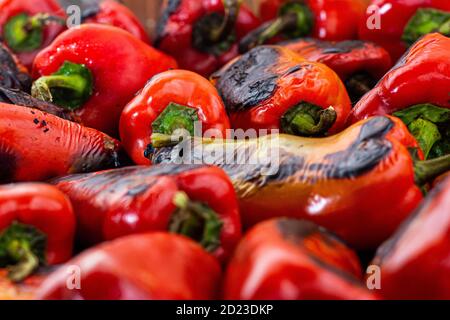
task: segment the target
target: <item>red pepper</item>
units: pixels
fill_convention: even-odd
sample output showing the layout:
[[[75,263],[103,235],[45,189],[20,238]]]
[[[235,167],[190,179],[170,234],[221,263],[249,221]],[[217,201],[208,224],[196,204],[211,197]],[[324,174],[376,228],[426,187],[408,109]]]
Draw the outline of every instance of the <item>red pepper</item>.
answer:
[[[381,292],[387,299],[441,299],[446,300],[450,299],[450,283],[449,276],[450,268],[448,263],[450,256],[450,178],[447,178],[438,185],[427,197],[423,204],[411,217],[387,242],[380,247],[372,264],[380,267],[381,273]]]
[[[181,236],[164,233],[155,233],[130,236],[100,245],[88,250],[69,262],[47,278],[42,285],[37,295],[37,299],[56,300],[182,300],[201,300],[212,299],[216,297],[220,281],[221,273],[219,263],[195,243]],[[68,267],[79,266],[81,289],[72,289],[67,287]]]
[[[355,123],[360,120],[375,115],[392,114],[401,118],[408,126],[410,130],[419,142],[426,156],[431,157],[441,156],[450,153],[450,133],[448,129],[450,122],[450,101],[449,97],[450,77],[450,62],[449,58],[450,46],[450,39],[439,34],[435,33],[426,36],[416,43],[391,71],[387,73],[374,89],[364,96],[351,112],[348,123]]]
[[[65,22],[65,12],[56,0],[41,0],[37,1],[23,0],[0,0],[0,34],[10,49],[17,55],[20,60],[27,68],[31,69],[33,61],[38,52],[49,45],[59,33],[66,29]]]
[[[368,10],[364,19],[361,20],[361,24],[359,30],[359,35],[361,39],[374,42],[382,46],[390,52],[392,58],[396,60],[401,57],[408,47],[423,35],[427,33],[439,31],[444,34],[450,35],[450,28],[447,21],[450,17],[450,2],[447,0],[416,0],[412,1],[392,0],[372,0],[370,5],[378,7],[378,11]],[[375,24],[379,21],[379,27]]]
[[[233,186],[224,172],[218,168],[201,166],[169,166],[139,167],[132,167],[84,175],[77,175],[61,178],[54,181],[55,185],[69,196],[73,203],[78,220],[78,237],[85,243],[91,244],[120,237],[128,234],[167,230],[188,236],[201,243],[203,247],[222,260],[227,259],[234,249],[241,236],[241,225],[237,202]]]
[[[53,43],[36,57],[33,69],[33,76],[36,80],[33,85],[32,94],[36,97],[74,111],[81,119],[82,124],[99,130],[114,136],[117,135],[119,119],[123,108],[145,84],[152,76],[160,72],[176,67],[176,62],[171,58],[159,52],[133,36],[129,33],[114,27],[95,24],[87,24],[70,29],[61,34]]]
[[[366,93],[375,86],[378,81],[392,66],[392,62],[388,52],[381,47],[372,43],[354,40],[350,41],[334,42],[323,41],[310,38],[302,38],[281,43],[281,45],[295,52],[307,60],[319,62],[325,64],[338,74],[341,79],[345,84],[352,101],[357,102]]]
[[[266,23],[256,30],[249,34],[241,41],[240,50],[244,52],[258,45],[264,44],[269,40],[278,36],[282,38],[299,38],[309,36],[323,40],[338,41],[356,39],[358,35],[358,31],[359,21],[364,15],[367,4],[367,0],[262,0],[260,3],[260,14],[262,18]]]
[[[19,62],[15,55],[11,53],[9,49],[2,43],[0,43],[0,88],[7,88],[21,90],[30,92],[29,91],[31,87],[31,78],[28,73],[27,69]]]
[[[301,138],[288,135],[268,135],[257,139],[218,141],[204,141],[198,138],[188,140],[175,147],[158,149],[154,152],[152,160],[154,164],[206,159],[211,164],[223,168],[231,178],[237,193],[244,226],[249,227],[259,222],[276,217],[289,217],[307,219],[325,227],[339,236],[353,247],[361,249],[373,249],[389,237],[417,206],[423,198],[421,188],[438,176],[450,169],[450,155],[435,160],[421,161],[422,155],[415,140],[398,118],[381,116],[365,120],[334,136],[319,139]],[[226,161],[217,155],[224,151],[234,152],[236,161]],[[182,157],[178,156],[183,151]]]
[[[75,217],[70,203],[67,197],[55,187],[44,184],[32,183],[34,184],[17,184],[0,186],[0,268],[9,267],[9,279],[18,282],[23,280],[33,272],[41,265],[62,263],[71,258],[75,228]]]
[[[176,70],[165,72],[153,77],[143,90],[127,105],[122,114],[120,125],[120,136],[128,153],[137,164],[146,165],[151,163],[145,156],[161,134],[166,135],[171,135],[178,129],[185,129],[193,137],[196,126],[201,125],[202,133],[208,132],[225,138],[226,130],[230,128],[229,120],[223,103],[215,87],[206,79],[190,71]]]
[[[83,23],[96,23],[114,26],[118,27],[129,32],[139,39],[147,43],[151,43],[149,37],[140,21],[130,9],[114,0],[103,0],[98,3],[98,1],[90,1],[93,3],[88,3],[86,10],[84,12]]]
[[[289,219],[274,219],[259,224],[249,231],[240,243],[233,258],[227,268],[224,283],[224,298],[234,300],[279,300],[340,299],[357,299],[370,300],[376,298],[357,281],[361,278],[361,268],[357,255],[343,243],[325,230],[308,221]]]
[[[96,130],[80,126],[80,125],[34,109],[0,103],[0,183],[16,181],[42,181],[53,177],[72,173],[87,172],[120,166],[122,149],[119,142],[108,136]]]
[[[318,136],[338,132],[343,129],[351,107],[350,99],[344,86],[338,75],[325,65],[320,63],[307,61],[291,51],[277,46],[260,46],[243,55],[230,63],[213,75],[213,81],[224,101],[233,127],[245,129],[265,129],[269,130],[278,129],[285,133],[306,136]]]
[[[229,61],[238,55],[238,48],[237,41],[259,25],[259,21],[245,5],[241,5],[242,0],[165,0],[163,6],[161,17],[157,26],[155,46],[175,57],[181,68],[191,70],[204,76],[208,76]]]

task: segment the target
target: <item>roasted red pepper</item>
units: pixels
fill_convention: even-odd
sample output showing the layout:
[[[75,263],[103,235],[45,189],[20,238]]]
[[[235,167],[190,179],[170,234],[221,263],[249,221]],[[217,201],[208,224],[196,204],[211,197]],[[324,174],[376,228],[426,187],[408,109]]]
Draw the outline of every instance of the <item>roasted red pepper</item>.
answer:
[[[447,178],[438,185],[427,197],[421,206],[401,228],[394,234],[392,238],[380,247],[372,264],[380,267],[381,273],[381,292],[387,299],[450,299],[450,281],[449,277],[450,267],[448,263],[450,255],[450,178]]]
[[[118,141],[96,130],[80,126],[80,125],[34,109],[0,103],[0,183],[19,181],[41,181],[54,177],[71,173],[87,172],[116,167],[123,161],[121,147]]]
[[[363,249],[374,248],[391,235],[399,225],[417,206],[423,198],[420,187],[431,181],[440,174],[450,169],[450,156],[427,161],[415,160],[422,156],[416,141],[405,126],[399,119],[379,116],[363,121],[334,136],[318,139],[300,138],[287,135],[267,135],[258,139],[219,141],[207,141],[203,143],[202,139],[194,138],[187,140],[175,147],[158,149],[153,155],[153,163],[180,161],[186,162],[207,159],[209,163],[222,167],[229,175],[235,187],[239,199],[241,216],[246,227],[251,226],[261,221],[276,217],[293,217],[311,220],[335,233],[352,246]],[[226,161],[221,157],[210,157],[224,151],[235,152],[235,161]],[[182,149],[184,153],[181,159],[178,155]]]
[[[37,295],[37,299],[58,300],[152,300],[203,300],[215,298],[219,289],[221,272],[219,263],[199,246],[185,237],[163,233],[133,235],[100,245],[88,250],[69,262],[47,278]],[[77,265],[80,269],[81,289],[72,289],[67,287],[67,267]]]
[[[209,81],[193,72],[180,70],[174,70],[162,73],[152,78],[143,90],[127,105],[122,114],[120,122],[120,136],[128,153],[137,164],[146,165],[151,163],[145,156],[157,141],[160,134],[171,135],[178,129],[184,129],[191,135],[195,134],[196,125],[202,131],[197,134],[209,133],[222,138],[226,136],[226,130],[230,128],[229,120],[223,103],[217,91]]]
[[[361,277],[361,268],[357,255],[334,236],[312,223],[304,220],[284,219],[275,219],[259,224],[249,231],[239,245],[226,271],[224,286],[224,298],[234,300],[279,300],[340,299],[375,299],[373,295],[358,282]]]
[[[392,58],[396,60],[401,57],[408,47],[426,33],[436,32],[440,32],[446,35],[450,35],[450,1],[446,0],[416,0],[412,1],[392,0],[372,0],[369,8],[373,8],[378,10],[368,10],[364,19],[361,20],[361,24],[359,30],[359,35],[361,39],[374,42],[382,46],[390,52]]]
[[[356,39],[358,35],[358,31],[359,21],[364,15],[367,4],[367,0],[262,0],[260,3],[260,12],[262,19],[267,22],[256,30],[249,34],[241,41],[240,48],[242,53],[258,45],[264,44],[269,40],[277,36],[281,36],[285,38],[297,38],[309,36],[323,40],[336,41]]]
[[[20,90],[29,92],[31,88],[31,78],[29,75],[27,70],[10,51],[7,47],[0,43],[0,88],[7,88]]]
[[[0,33],[8,47],[16,54],[20,60],[27,68],[31,69],[33,61],[38,52],[50,44],[58,34],[66,28],[65,23],[65,13],[56,0],[42,0],[38,1],[20,0],[2,0],[0,3]]]
[[[225,173],[218,168],[201,166],[169,166],[139,167],[132,167],[84,175],[77,175],[61,178],[54,181],[55,185],[69,196],[72,201],[78,220],[78,228],[79,238],[85,243],[89,244],[117,238],[128,234],[167,230],[188,236],[199,242],[206,249],[222,260],[227,259],[234,249],[241,236],[241,226],[237,201],[233,187]]]
[[[375,86],[378,81],[392,66],[392,62],[388,52],[381,47],[372,43],[354,40],[349,41],[333,42],[323,41],[310,38],[301,38],[282,43],[281,45],[295,52],[307,60],[319,62],[326,65],[336,72],[344,83],[350,96],[355,103],[366,93]]]
[[[96,23],[114,26],[118,27],[129,32],[139,39],[147,43],[151,43],[149,37],[140,21],[130,9],[114,0],[100,0],[102,1],[92,0],[82,7],[83,13],[83,23]]]
[[[348,122],[353,123],[370,116],[377,115],[392,114],[402,119],[419,142],[424,152],[426,157],[435,157],[450,154],[450,101],[449,97],[450,77],[450,61],[449,57],[450,47],[450,39],[439,34],[435,33],[426,36],[416,43],[391,71],[387,73],[374,89],[364,96],[351,112]]]
[[[152,76],[160,72],[176,67],[176,62],[171,58],[159,52],[133,36],[129,33],[114,27],[96,24],[87,24],[70,29],[61,34],[53,43],[36,57],[33,69],[33,76],[36,80],[32,89],[33,96],[42,100],[51,102],[74,111],[81,119],[83,125],[94,128],[114,136],[118,135],[118,125],[121,112],[124,107],[145,84]]]
[[[259,21],[245,5],[241,5],[242,0],[166,0],[163,5],[161,16],[157,26],[155,46],[175,57],[181,68],[194,71],[204,76],[208,76],[229,61],[238,55],[238,47],[237,42],[250,31],[259,26]]]
[[[69,199],[60,191],[51,185],[32,183],[34,184],[17,184],[0,186],[0,268],[8,267],[10,279],[17,282],[22,281],[40,266],[47,264],[57,264],[65,262],[71,258],[75,228],[75,217]]]
[[[225,103],[233,127],[245,129],[279,129],[285,133],[306,136],[318,136],[337,132],[343,129],[351,107],[350,99],[342,82],[336,73],[323,64],[305,60],[293,52],[284,48],[276,46],[260,46],[231,62],[222,69],[213,75],[213,80]]]

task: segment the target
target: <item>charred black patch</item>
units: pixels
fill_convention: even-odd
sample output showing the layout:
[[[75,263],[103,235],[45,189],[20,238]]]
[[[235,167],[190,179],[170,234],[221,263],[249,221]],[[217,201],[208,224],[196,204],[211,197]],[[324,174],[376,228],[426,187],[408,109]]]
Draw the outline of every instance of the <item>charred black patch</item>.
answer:
[[[29,75],[20,71],[13,57],[8,49],[4,45],[0,43],[0,87],[16,89],[27,91],[29,92],[31,88],[32,81]]]
[[[162,39],[165,35],[166,26],[170,18],[178,9],[181,4],[182,0],[169,0],[167,6],[166,6],[161,14],[156,26],[156,37],[154,41],[154,47],[158,47]]]
[[[50,114],[57,116],[66,120],[74,121],[75,119],[74,115],[71,112],[50,103],[39,100],[24,92],[20,90],[15,89],[11,89],[0,87],[0,102],[17,105],[33,108]]]
[[[354,178],[369,171],[379,164],[382,159],[388,155],[392,148],[392,146],[389,141],[383,138],[392,128],[394,124],[388,117],[376,117],[364,124],[357,140],[346,150],[329,155],[324,158],[328,161],[322,168],[327,178],[338,179],[345,179]]]
[[[276,48],[268,46],[260,46],[248,52],[226,69],[220,71],[212,77],[217,77],[217,88],[226,105],[228,111],[240,111],[254,106],[271,97],[277,88],[277,79],[281,76],[272,71],[274,65],[279,58],[280,52]]]
[[[309,221],[303,220],[290,219],[284,218],[285,219],[280,219],[276,221],[277,228],[280,233],[284,239],[286,239],[295,244],[301,243],[304,239],[316,233],[323,232],[315,223]]]
[[[323,45],[324,46],[321,46],[323,54],[340,54],[349,53],[355,50],[364,48],[366,44],[362,41],[356,40],[349,40],[347,41],[343,41],[334,43],[322,41]]]

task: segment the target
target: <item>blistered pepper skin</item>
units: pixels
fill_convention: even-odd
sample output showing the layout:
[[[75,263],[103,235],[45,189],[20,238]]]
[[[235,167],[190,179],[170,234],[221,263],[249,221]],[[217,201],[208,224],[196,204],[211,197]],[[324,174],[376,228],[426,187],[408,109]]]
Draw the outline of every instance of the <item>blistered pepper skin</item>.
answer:
[[[281,118],[290,109],[303,102],[316,105],[322,109],[333,108],[337,116],[328,133],[333,134],[342,130],[351,108],[350,99],[342,82],[336,73],[324,64],[308,61],[290,50],[277,46],[260,46],[239,57],[232,61],[212,76],[212,81],[216,86],[225,103],[233,128],[237,129],[274,130],[281,130]]]
[[[121,140],[128,153],[135,163],[139,165],[148,165],[152,162],[145,155],[145,151],[151,143],[152,125],[169,104],[173,103],[191,108],[196,109],[199,123],[202,134],[210,130],[225,137],[230,125],[223,102],[217,91],[209,81],[199,75],[189,71],[181,70],[171,70],[157,75],[152,78],[145,87],[125,108],[122,113],[120,121],[120,132]]]
[[[122,150],[118,141],[94,129],[83,127],[79,124],[62,119],[35,109],[0,103],[0,161],[2,169],[0,176],[0,182],[43,181],[53,177],[74,173],[87,172],[116,167],[120,165]]]
[[[75,216],[69,199],[60,191],[56,188],[50,185],[39,183],[24,183],[20,184],[0,185],[0,232],[9,227],[13,222],[17,222],[26,225],[32,226],[43,232],[47,239],[45,259],[47,263],[52,265],[63,263],[70,259],[72,255],[73,243],[75,232]]]
[[[367,4],[367,0],[307,0],[304,1],[311,11],[314,17],[314,25],[312,34],[310,36],[323,40],[334,41],[339,41],[357,39],[359,22],[363,18]],[[261,0],[259,10],[263,21],[268,21],[274,19],[283,5],[293,1],[287,0]]]
[[[433,33],[425,36],[415,44],[403,58],[398,62],[396,66],[383,77],[374,89],[364,96],[357,104],[350,114],[349,119],[350,124],[374,115],[380,115],[391,114],[397,111],[416,105],[424,103],[430,103],[443,108],[450,108],[450,102],[448,94],[448,89],[450,86],[450,62],[448,58],[448,53],[450,50],[450,39],[437,33]]]
[[[139,167],[132,167],[89,174],[64,177],[53,181],[56,187],[68,195],[74,206],[78,221],[78,235],[80,240],[87,245],[113,239],[130,234],[168,230],[172,216],[177,208],[173,201],[175,195],[182,190],[191,200],[206,204],[216,212],[223,225],[220,234],[220,246],[212,252],[222,261],[229,258],[241,236],[241,225],[236,196],[232,185],[225,173],[220,169],[213,167],[189,165],[169,165],[167,166]]]
[[[402,36],[406,26],[409,21],[420,8],[432,8],[445,11],[450,12],[450,2],[446,0],[415,0],[411,1],[393,0],[372,0],[369,7],[373,10],[368,10],[365,16],[361,21],[359,28],[359,35],[360,39],[374,42],[382,46],[389,52],[394,62],[401,57],[408,47],[402,40]],[[379,21],[379,27],[373,25],[374,21]]]
[[[310,222],[291,219],[274,219],[259,224],[250,230],[240,243],[226,271],[224,285],[224,298],[232,300],[296,300],[355,299],[370,300],[376,298],[357,281],[361,276],[361,267],[355,253],[332,235]]]
[[[194,242],[184,237],[167,233],[157,233],[129,236],[91,248],[69,262],[47,278],[41,287],[37,295],[37,299],[50,300],[205,300],[217,298],[221,274],[220,264],[210,255]],[[81,271],[81,288],[72,290],[67,288],[67,268],[74,265],[79,266]]]
[[[202,161],[206,155],[217,154],[226,147],[236,151],[238,156],[251,155],[254,162],[226,162],[220,157],[212,158],[212,163],[224,169],[229,175],[235,187],[238,197],[244,226],[249,227],[268,219],[278,217],[289,217],[311,220],[327,228],[355,248],[366,249],[373,249],[389,237],[417,206],[423,198],[421,190],[415,181],[414,163],[410,153],[411,149],[420,150],[417,143],[401,120],[391,117],[374,117],[361,122],[336,135],[325,138],[301,138],[288,135],[270,135],[247,141],[204,142],[200,139],[192,139],[191,153],[182,155],[185,161]],[[159,149],[154,155],[152,163],[165,163],[179,160],[175,155],[180,150],[171,148]],[[424,157],[419,150],[418,156]],[[186,147],[183,142],[179,147]]]
[[[393,236],[380,247],[372,264],[380,267],[382,281],[381,292],[387,299],[432,299],[445,300],[450,299],[450,281],[448,275],[450,271],[447,262],[450,255],[450,178],[448,177],[442,181],[435,188],[427,197],[424,202],[399,229]]]
[[[67,61],[77,64],[85,65],[92,73],[94,81],[93,92],[89,99],[78,109],[74,113],[80,118],[83,125],[93,128],[114,136],[118,136],[118,125],[121,113],[125,106],[153,75],[172,68],[176,68],[176,62],[170,57],[154,49],[127,32],[115,27],[95,24],[85,24],[66,31],[59,36],[49,47],[39,53],[35,60],[32,74],[34,79],[53,74]]]

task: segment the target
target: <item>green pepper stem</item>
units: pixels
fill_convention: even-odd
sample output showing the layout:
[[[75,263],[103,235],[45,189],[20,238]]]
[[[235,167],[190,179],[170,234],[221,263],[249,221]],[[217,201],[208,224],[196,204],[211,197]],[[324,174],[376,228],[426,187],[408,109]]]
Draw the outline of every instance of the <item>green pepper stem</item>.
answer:
[[[264,24],[260,27],[251,32],[242,39],[239,45],[239,49],[241,53],[245,53],[255,47],[264,44],[271,39],[282,34],[286,35],[290,38],[300,37],[308,35],[311,32],[313,23],[312,20],[312,15],[309,8],[304,5],[296,3],[288,3],[281,11],[281,15],[277,18]]]
[[[406,44],[411,45],[421,37],[429,33],[438,32],[446,36],[450,36],[450,13],[445,11],[428,8],[422,8],[418,9],[414,16],[410,19],[404,30],[402,37],[402,39]]]
[[[8,267],[8,277],[11,281],[16,282],[21,282],[30,275],[38,268],[39,264],[39,260],[37,256],[30,250],[29,246],[23,243],[17,242],[12,242],[10,250],[12,256],[16,256],[19,263],[13,266]]]
[[[174,205],[179,209],[173,214],[169,228],[169,231],[175,233],[184,235],[198,241],[207,251],[212,252],[216,250],[220,245],[220,236],[223,224],[217,213],[208,206],[202,203],[191,201],[185,192],[177,192],[174,197],[173,200]]]
[[[330,107],[326,109],[307,103],[303,102],[298,105],[288,110],[283,116],[281,120],[281,130],[285,133],[301,136],[321,136],[325,135],[335,122],[337,118],[337,114],[334,108]]]
[[[224,7],[225,15],[222,23],[219,28],[214,28],[210,31],[209,36],[209,40],[213,43],[218,43],[225,40],[234,30],[239,13],[241,4],[243,0],[222,0]]]
[[[415,179],[417,185],[422,186],[448,171],[450,171],[450,154],[442,157],[430,160],[422,161],[417,161],[414,163]]]
[[[153,148],[160,148],[174,146],[178,144],[182,141],[182,137],[179,137],[179,139],[175,139],[174,135],[165,134],[157,133],[153,133],[151,136],[151,143]]]

